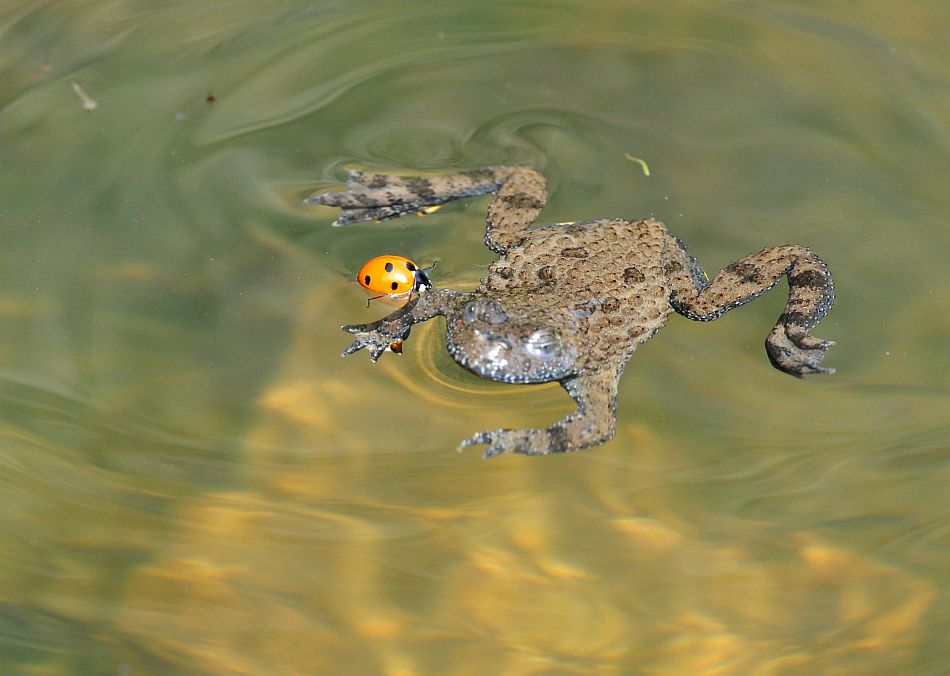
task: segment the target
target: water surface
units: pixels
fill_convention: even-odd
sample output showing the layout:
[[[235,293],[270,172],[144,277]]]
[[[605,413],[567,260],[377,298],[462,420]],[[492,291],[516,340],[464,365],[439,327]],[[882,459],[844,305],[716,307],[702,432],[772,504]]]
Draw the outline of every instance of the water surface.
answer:
[[[950,152],[950,13],[942,2],[870,3],[682,3],[482,2],[79,3],[10,2],[0,13],[0,546],[0,660],[8,673],[773,674],[946,673],[950,630],[950,398],[947,156]],[[621,383],[618,438],[599,449],[553,458],[480,458],[475,449],[456,454],[456,443],[480,429],[547,425],[572,409],[559,386],[499,386],[464,372],[445,354],[439,322],[417,327],[401,359],[341,358],[341,323],[373,320],[391,308],[366,303],[352,276],[363,261],[386,251],[437,264],[436,284],[471,289],[492,259],[482,244],[485,198],[460,202],[422,219],[330,229],[334,211],[301,204],[310,190],[337,185],[348,168],[442,172],[501,163],[534,165],[548,176],[552,194],[543,220],[655,216],[681,236],[710,272],[766,246],[800,241],[821,253],[835,274],[839,302],[815,333],[839,341],[827,358],[836,375],[797,381],[770,368],[761,344],[784,304],[781,288],[709,325],[676,318],[634,357]]]

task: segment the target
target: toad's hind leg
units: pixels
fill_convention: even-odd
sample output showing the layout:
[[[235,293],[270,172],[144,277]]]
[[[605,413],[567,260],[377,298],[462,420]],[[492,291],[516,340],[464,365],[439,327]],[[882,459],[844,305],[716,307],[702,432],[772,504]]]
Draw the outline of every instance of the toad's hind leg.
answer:
[[[462,442],[461,448],[482,444],[489,446],[483,454],[486,458],[505,453],[517,453],[529,455],[545,455],[574,451],[604,443],[615,436],[616,426],[616,406],[618,375],[612,368],[580,375],[561,381],[561,385],[575,401],[578,407],[574,413],[546,428],[538,429],[499,429],[480,432]]]
[[[343,210],[334,225],[344,225],[364,221],[390,219],[413,213],[425,213],[428,207],[437,206],[461,198],[496,193],[490,204],[485,242],[494,251],[502,253],[523,237],[523,230],[536,219],[547,198],[546,183],[542,175],[532,168],[512,166],[496,166],[444,175],[410,177],[358,172],[350,172],[346,190],[321,194],[307,198],[305,203],[339,207]]]
[[[816,254],[802,246],[791,245],[767,249],[742,259],[726,267],[709,283],[697,289],[695,281],[683,279],[671,296],[671,306],[681,314],[696,321],[712,321],[729,310],[755,298],[774,286],[783,275],[788,275],[789,297],[784,311],[766,340],[766,349],[771,362],[777,369],[796,376],[819,373],[833,373],[833,369],[819,367],[820,362],[834,342],[815,338],[808,333],[826,315],[834,300],[833,281],[826,265]]]

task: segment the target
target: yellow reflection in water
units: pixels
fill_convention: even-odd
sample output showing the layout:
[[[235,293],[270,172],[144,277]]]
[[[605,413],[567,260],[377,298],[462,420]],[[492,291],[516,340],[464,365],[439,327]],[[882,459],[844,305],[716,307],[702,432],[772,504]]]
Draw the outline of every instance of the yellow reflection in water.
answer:
[[[636,426],[626,425],[619,434],[636,448],[636,463],[618,471],[611,458],[577,454],[590,472],[581,478],[545,459],[501,458],[490,463],[442,448],[447,464],[423,463],[429,475],[418,478],[437,498],[407,502],[387,497],[384,484],[413,482],[411,454],[389,463],[377,427],[350,429],[366,413],[358,402],[361,383],[371,390],[368,378],[387,378],[385,367],[349,369],[355,381],[304,378],[313,348],[302,338],[287,355],[281,372],[260,396],[260,419],[248,435],[248,467],[263,490],[257,493],[217,493],[183,503],[157,560],[136,570],[124,587],[120,625],[141,647],[183,667],[234,673],[545,673],[766,674],[888,671],[906,663],[935,594],[932,584],[805,530],[782,537],[737,533],[730,542],[717,542],[681,517],[674,488],[656,481],[659,472],[677,462],[677,451]],[[308,457],[279,450],[310,448]]]

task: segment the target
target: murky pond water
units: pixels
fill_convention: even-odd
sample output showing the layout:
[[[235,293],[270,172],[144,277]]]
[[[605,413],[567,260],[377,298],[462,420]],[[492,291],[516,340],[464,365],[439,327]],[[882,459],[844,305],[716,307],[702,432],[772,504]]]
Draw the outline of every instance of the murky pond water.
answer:
[[[950,665],[950,380],[947,252],[950,245],[950,11],[943,1],[802,3],[364,2],[85,3],[9,2],[0,12],[0,657],[4,674],[227,674],[374,673],[941,674]],[[334,210],[301,204],[309,191],[338,184],[347,167],[442,172],[502,163],[538,166],[550,180],[546,222],[613,216],[654,216],[666,222],[711,271],[765,246],[798,241],[819,251],[834,271],[839,301],[816,333],[839,341],[826,361],[838,374],[799,381],[770,368],[761,343],[785,302],[780,289],[710,325],[676,318],[634,357],[621,384],[618,438],[601,448],[559,457],[481,459],[476,449],[456,454],[456,443],[479,429],[546,425],[572,409],[559,386],[508,386],[485,382],[457,367],[444,350],[440,323],[417,327],[402,358],[338,357],[348,341],[338,325],[382,316],[351,277],[365,259],[391,250],[437,266],[437,284],[471,289],[493,258],[482,245],[485,198],[467,200],[422,219],[330,229]]]

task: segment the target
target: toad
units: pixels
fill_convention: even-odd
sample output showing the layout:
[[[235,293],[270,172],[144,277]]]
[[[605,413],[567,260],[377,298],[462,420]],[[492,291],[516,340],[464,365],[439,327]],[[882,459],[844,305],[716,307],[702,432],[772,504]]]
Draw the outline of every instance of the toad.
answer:
[[[367,349],[374,363],[389,347],[407,337],[411,327],[441,314],[447,320],[447,350],[461,366],[484,378],[507,383],[559,382],[578,405],[575,412],[543,429],[498,429],[479,432],[462,442],[461,446],[486,445],[485,458],[508,452],[536,455],[568,452],[601,444],[615,436],[618,382],[631,355],[663,326],[672,310],[694,321],[710,321],[762,294],[787,275],[789,290],[787,305],[764,343],[772,366],[794,376],[834,372],[819,365],[832,341],[818,339],[809,333],[828,311],[834,301],[833,280],[825,263],[809,249],[795,244],[768,248],[729,264],[710,281],[695,257],[661,222],[651,219],[633,221],[615,218],[563,224],[534,224],[547,198],[545,178],[531,167],[499,166],[439,176],[413,177],[351,172],[345,190],[311,196],[306,203],[338,207],[342,210],[334,225],[391,219],[407,214],[428,212],[433,207],[464,197],[491,194],[484,243],[498,256],[474,292],[435,288],[414,295],[403,307],[375,322],[341,327],[356,337],[343,356]]]

